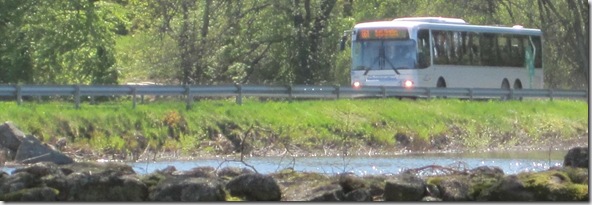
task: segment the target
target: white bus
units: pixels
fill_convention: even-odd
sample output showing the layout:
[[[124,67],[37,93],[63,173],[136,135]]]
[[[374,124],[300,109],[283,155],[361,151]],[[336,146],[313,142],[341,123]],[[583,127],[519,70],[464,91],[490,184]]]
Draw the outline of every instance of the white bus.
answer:
[[[504,88],[508,89],[537,88],[543,88],[542,50],[542,32],[538,29],[530,29],[519,26],[510,27],[475,25],[468,24],[464,20],[455,18],[429,17],[411,17],[407,18],[398,18],[391,21],[381,21],[356,24],[351,33],[351,55],[352,59],[351,78],[352,87],[373,86],[434,87],[469,88]]]

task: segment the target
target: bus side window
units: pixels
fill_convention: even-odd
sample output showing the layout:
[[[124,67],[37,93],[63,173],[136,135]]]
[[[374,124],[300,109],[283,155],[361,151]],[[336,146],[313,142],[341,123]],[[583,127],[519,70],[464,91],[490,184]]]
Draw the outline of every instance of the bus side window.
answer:
[[[418,42],[417,41],[418,49],[417,58],[418,64],[418,68],[426,68],[430,66],[430,60],[431,52],[430,47],[429,30],[425,29],[420,29],[418,32],[418,38],[417,36]]]
[[[511,60],[509,55],[510,53],[509,45],[507,37],[504,35],[498,35],[497,40],[497,46],[498,50],[497,51],[499,60],[496,65],[501,66],[508,66],[512,63],[510,63]]]
[[[446,32],[444,31],[434,31],[432,35],[434,39],[434,64],[448,64],[448,57],[450,53],[448,51],[449,46],[447,42]]]
[[[480,37],[480,41],[479,43],[481,50],[481,55],[482,65],[490,66],[494,66],[497,65],[498,58],[497,51],[497,39],[495,35],[487,33],[483,33]]]
[[[459,38],[460,38],[459,42],[459,46],[458,63],[461,65],[470,65],[471,63],[471,58],[469,50],[470,45],[471,45],[469,41],[469,37],[467,32],[460,32],[460,34]]]
[[[510,66],[518,67],[522,67],[524,64],[524,37],[516,35],[511,38],[511,46],[512,52],[511,50],[512,65]]]
[[[479,39],[479,33],[475,33],[473,32],[469,34],[469,35],[471,59],[471,65],[482,65],[481,60],[480,48]]]
[[[535,68],[542,68],[542,45],[540,36],[531,36],[531,38],[535,46],[536,53],[535,56]]]

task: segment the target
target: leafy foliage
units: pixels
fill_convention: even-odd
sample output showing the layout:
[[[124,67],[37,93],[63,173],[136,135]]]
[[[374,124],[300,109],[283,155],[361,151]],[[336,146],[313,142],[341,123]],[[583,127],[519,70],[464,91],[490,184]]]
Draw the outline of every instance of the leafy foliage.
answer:
[[[68,84],[112,84],[117,82],[117,73],[113,66],[116,60],[114,54],[114,29],[117,18],[109,16],[109,8],[115,4],[91,1],[59,1],[55,2],[41,1],[19,1],[7,0],[2,2],[2,12],[4,17],[0,25],[2,44],[6,45],[0,51],[1,59],[0,72],[9,73],[0,77],[0,82],[7,83],[28,83],[43,84],[47,83]]]
[[[344,31],[352,28],[355,23],[411,16],[438,16],[462,18],[473,24],[498,25],[520,25],[531,28],[542,28],[545,41],[544,58],[546,86],[550,88],[586,88],[589,74],[589,5],[585,0],[563,1],[535,0],[462,0],[456,1],[434,0],[301,0],[287,1],[265,0],[207,0],[203,1],[185,0],[62,0],[54,2],[38,1],[0,0],[0,83],[104,84],[149,81],[168,84],[349,84],[349,51],[338,52],[338,43]]]

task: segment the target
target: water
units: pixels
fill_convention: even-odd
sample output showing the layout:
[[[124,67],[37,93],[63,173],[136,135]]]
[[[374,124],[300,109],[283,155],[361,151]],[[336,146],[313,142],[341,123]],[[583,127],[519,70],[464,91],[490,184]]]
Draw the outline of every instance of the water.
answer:
[[[436,165],[460,169],[470,169],[482,166],[496,166],[501,168],[505,174],[515,174],[521,172],[540,171],[548,169],[554,166],[562,166],[564,157],[566,151],[532,151],[528,152],[509,152],[487,153],[452,154],[421,154],[392,156],[370,157],[299,157],[295,158],[267,157],[263,157],[245,158],[244,162],[254,167],[260,173],[266,174],[275,172],[287,168],[292,168],[297,171],[322,173],[327,174],[337,174],[347,172],[352,172],[359,176],[368,175],[397,174],[408,169],[414,169],[430,165]],[[233,158],[226,159],[213,159],[193,161],[170,161],[130,163],[138,174],[143,174],[150,173],[168,166],[173,166],[178,170],[189,170],[196,167],[205,166],[210,166],[216,168],[229,166],[250,168],[240,161],[226,161]]]
[[[350,172],[360,176],[368,175],[397,174],[405,170],[418,168],[431,165],[435,165],[460,169],[472,169],[481,166],[496,166],[501,168],[505,174],[515,174],[520,172],[541,171],[554,166],[562,166],[563,158],[568,151],[547,151],[505,152],[470,153],[458,154],[420,154],[391,156],[369,157],[298,157],[294,158],[288,157],[261,157],[245,158],[244,162],[254,167],[261,174],[273,173],[286,168],[292,168],[297,171],[330,174],[336,174]],[[184,171],[197,167],[208,166],[219,168],[230,166],[235,167],[249,167],[239,161],[227,161],[233,158],[206,159],[189,161],[175,161],[141,162],[129,163],[138,174],[147,174],[173,165],[177,170]],[[3,171],[10,173],[16,168],[2,167]]]

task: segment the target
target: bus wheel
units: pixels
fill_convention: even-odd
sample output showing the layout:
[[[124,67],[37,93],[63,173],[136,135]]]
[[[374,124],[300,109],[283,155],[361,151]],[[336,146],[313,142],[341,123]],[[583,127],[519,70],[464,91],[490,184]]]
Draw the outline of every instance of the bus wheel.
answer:
[[[518,79],[516,79],[514,83],[513,89],[514,88],[515,90],[519,90],[523,88],[520,80]],[[518,97],[517,99],[521,101],[524,98],[522,97]]]
[[[501,89],[508,90],[510,90],[510,85],[507,79],[504,79],[501,86]],[[509,99],[509,95],[504,95],[500,97],[500,100],[504,101]]]
[[[436,87],[439,88],[446,88],[446,84],[445,80],[441,77],[440,77],[437,82],[437,83]],[[439,96],[436,98],[448,98],[445,96]]]

